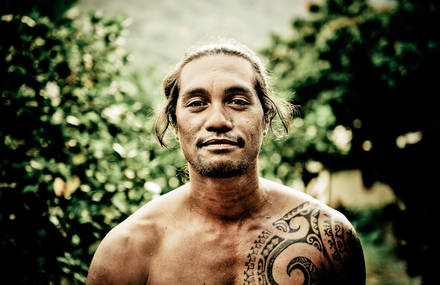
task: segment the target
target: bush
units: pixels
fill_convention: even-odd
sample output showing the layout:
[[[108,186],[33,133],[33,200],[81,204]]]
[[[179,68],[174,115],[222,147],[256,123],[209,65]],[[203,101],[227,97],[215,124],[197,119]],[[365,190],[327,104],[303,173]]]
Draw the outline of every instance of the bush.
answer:
[[[162,152],[152,136],[152,113],[151,100],[138,83],[125,72],[130,57],[121,45],[126,23],[125,18],[104,18],[96,14],[81,15],[74,8],[56,22],[35,12],[28,14],[7,14],[1,16],[0,29],[4,32],[0,44],[1,99],[0,112],[2,119],[0,148],[2,155],[0,167],[0,222],[2,229],[0,236],[0,257],[6,279],[14,283],[80,283],[84,283],[91,258],[99,242],[109,230],[143,204],[158,195],[181,184],[183,177],[174,177],[184,163],[179,153]]]
[[[270,63],[270,68],[277,78],[276,84],[282,93],[295,92],[295,103],[300,105],[303,116],[293,119],[292,136],[277,145],[284,153],[279,159],[280,163],[291,165],[290,171],[303,178],[306,183],[323,168],[333,171],[348,169],[362,169],[364,184],[369,187],[377,180],[390,185],[399,199],[400,213],[394,219],[395,233],[400,243],[399,251],[408,262],[408,272],[412,275],[422,275],[425,281],[432,280],[435,269],[430,261],[439,244],[430,236],[426,236],[423,231],[430,228],[435,209],[431,191],[435,182],[437,163],[433,159],[439,156],[439,148],[434,135],[439,132],[440,121],[437,115],[438,97],[437,70],[440,65],[440,37],[432,28],[440,25],[439,3],[435,1],[383,1],[381,6],[370,6],[369,1],[355,0],[319,1],[310,5],[310,18],[293,20],[289,36],[273,35],[270,46],[263,51]]]

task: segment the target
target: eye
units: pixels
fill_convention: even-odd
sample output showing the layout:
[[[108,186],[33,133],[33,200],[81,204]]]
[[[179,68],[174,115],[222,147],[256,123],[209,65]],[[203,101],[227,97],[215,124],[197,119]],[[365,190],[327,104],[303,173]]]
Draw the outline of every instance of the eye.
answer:
[[[198,99],[194,100],[192,100],[186,104],[186,107],[193,108],[197,108],[205,106],[207,104],[203,101]]]
[[[240,98],[235,98],[231,100],[229,104],[236,106],[246,106],[250,104],[247,100]]]

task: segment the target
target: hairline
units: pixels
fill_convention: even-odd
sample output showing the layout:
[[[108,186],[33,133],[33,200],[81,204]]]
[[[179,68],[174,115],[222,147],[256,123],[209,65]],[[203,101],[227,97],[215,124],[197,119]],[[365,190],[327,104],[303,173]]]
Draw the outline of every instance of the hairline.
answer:
[[[258,96],[256,86],[258,79],[258,74],[259,76],[258,70],[254,67],[254,63],[251,60],[244,56],[233,54],[225,53],[219,52],[221,53],[214,53],[202,54],[182,63],[176,71],[176,76],[177,76],[176,80],[177,88],[179,89],[179,93],[177,95],[176,101],[177,101],[179,97],[183,95],[181,87],[181,76],[184,69],[187,65],[197,60],[199,60],[206,57],[219,56],[227,56],[240,58],[247,61],[247,62],[250,66],[253,73],[252,79],[251,86],[253,90],[249,90],[259,99],[259,101],[263,108],[263,103],[261,100],[260,96]],[[264,78],[261,79],[264,81]],[[172,94],[169,95],[172,96]]]

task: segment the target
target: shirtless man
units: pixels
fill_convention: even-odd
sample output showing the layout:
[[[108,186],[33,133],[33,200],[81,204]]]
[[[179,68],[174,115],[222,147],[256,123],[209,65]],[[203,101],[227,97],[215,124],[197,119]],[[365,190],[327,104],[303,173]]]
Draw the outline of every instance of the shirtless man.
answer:
[[[278,113],[285,124],[287,118],[282,106],[271,97],[265,70],[257,56],[247,48],[238,44],[225,43],[204,46],[186,55],[164,82],[165,94],[168,100],[162,115],[157,121],[156,132],[161,144],[166,130],[171,126],[188,162],[190,182],[148,203],[108,233],[98,248],[90,266],[87,284],[151,284],[158,285],[181,284],[281,284],[365,284],[365,269],[362,249],[356,233],[349,221],[340,213],[301,192],[259,177],[257,164],[261,144],[274,116]]]

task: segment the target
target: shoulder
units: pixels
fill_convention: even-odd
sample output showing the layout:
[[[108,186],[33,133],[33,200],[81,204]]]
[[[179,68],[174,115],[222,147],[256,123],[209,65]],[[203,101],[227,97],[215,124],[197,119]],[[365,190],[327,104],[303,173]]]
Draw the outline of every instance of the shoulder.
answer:
[[[128,281],[143,283],[147,280],[148,276],[147,267],[148,269],[147,260],[138,257],[138,255],[154,250],[154,242],[146,242],[140,238],[139,230],[140,226],[124,221],[109,232],[101,242],[94,255],[89,270],[87,280],[87,284],[124,284]],[[149,225],[145,224],[141,227],[146,230],[146,237],[156,230],[153,223]]]
[[[303,249],[310,245],[314,248],[312,252],[319,254],[328,266],[326,270],[330,276],[340,283],[347,284],[365,284],[365,267],[363,254],[361,244],[357,234],[353,226],[347,218],[340,212],[304,193],[282,185],[273,182],[265,181],[264,183],[269,187],[271,195],[274,195],[279,202],[282,210],[277,217],[272,220],[272,225],[276,234],[283,238],[286,242],[285,248],[293,245],[298,246],[302,244]]]
[[[339,221],[345,225],[351,227],[351,224],[345,216],[340,212],[336,210],[305,193],[287,186],[271,181],[265,179],[261,179],[261,183],[271,197],[273,197],[273,201],[278,204],[279,208],[284,210],[283,214],[283,218],[295,216],[295,214],[302,213],[314,212],[315,214],[319,212],[322,215],[330,219]]]
[[[365,264],[363,252],[360,240],[353,226],[350,222],[344,215],[337,211],[327,207],[327,209],[323,210],[319,218],[318,224],[321,237],[329,259],[334,271],[333,278],[335,278],[343,284],[365,284]]]
[[[139,209],[125,220],[112,229],[103,239],[97,249],[94,255],[90,266],[87,280],[87,284],[112,284],[145,283],[148,279],[148,274],[149,262],[151,258],[160,247],[164,230],[167,226],[163,221],[167,220],[173,211],[171,209],[177,206],[181,189],[175,190],[151,201]]]

